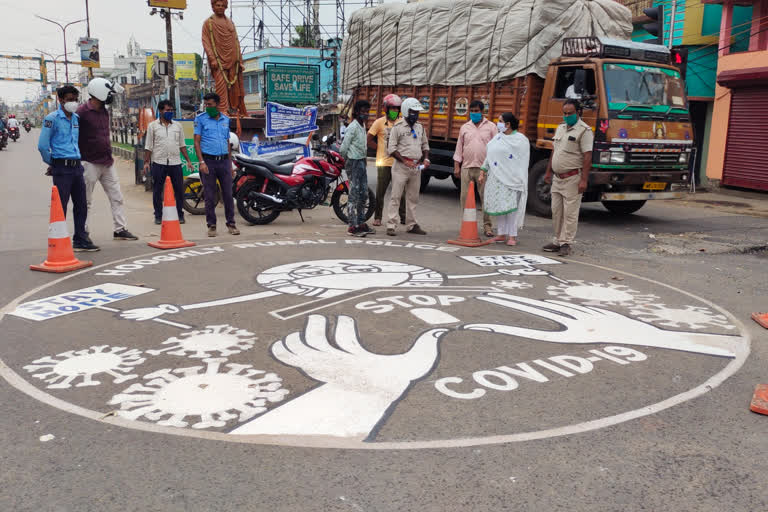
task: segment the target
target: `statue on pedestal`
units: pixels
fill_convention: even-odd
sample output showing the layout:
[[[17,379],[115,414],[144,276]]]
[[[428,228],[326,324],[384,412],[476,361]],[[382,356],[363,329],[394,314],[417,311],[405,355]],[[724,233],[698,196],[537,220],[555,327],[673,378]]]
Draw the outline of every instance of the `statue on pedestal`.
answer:
[[[219,110],[228,115],[234,113],[245,116],[243,76],[244,66],[235,25],[225,14],[228,4],[228,0],[211,0],[211,6],[214,13],[203,23],[202,36],[202,41],[212,75],[214,79],[216,92],[221,98]]]

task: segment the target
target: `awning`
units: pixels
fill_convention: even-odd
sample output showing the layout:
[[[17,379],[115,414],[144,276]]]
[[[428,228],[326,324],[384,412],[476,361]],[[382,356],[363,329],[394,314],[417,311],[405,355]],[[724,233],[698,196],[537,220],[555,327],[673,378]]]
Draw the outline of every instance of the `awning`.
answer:
[[[717,75],[717,83],[722,86],[729,87],[743,87],[768,84],[768,67],[760,67],[756,68],[747,68],[735,70],[727,70],[722,72]]]

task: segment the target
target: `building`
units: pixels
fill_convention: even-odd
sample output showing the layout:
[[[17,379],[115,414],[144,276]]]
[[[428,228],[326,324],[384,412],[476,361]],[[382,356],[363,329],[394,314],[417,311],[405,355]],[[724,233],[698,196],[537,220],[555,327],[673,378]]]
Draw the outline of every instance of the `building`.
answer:
[[[245,99],[247,111],[253,112],[264,108],[264,64],[270,63],[316,65],[320,67],[320,103],[332,103],[334,96],[334,89],[339,93],[338,86],[334,84],[340,82],[341,71],[338,59],[335,76],[332,61],[322,56],[329,57],[332,50],[322,51],[316,48],[290,47],[267,48],[244,54],[244,84],[246,95]]]
[[[643,25],[652,21],[642,12],[647,8],[662,6],[664,10],[664,41],[667,46],[688,49],[688,57],[685,80],[691,118],[694,129],[694,139],[698,155],[693,165],[693,173],[699,182],[705,179],[709,156],[709,141],[711,136],[715,97],[716,75],[718,56],[717,52],[723,10],[721,5],[699,0],[617,0],[632,10],[634,30],[631,38],[636,41],[645,41],[655,38],[643,29]],[[734,22],[742,31],[751,21],[751,9],[737,9],[734,13]],[[742,37],[734,40],[734,48],[746,49],[747,41]]]
[[[768,145],[768,0],[702,0],[705,4],[721,7],[723,13],[719,33],[714,104],[711,135],[709,139],[709,156],[706,169],[708,178],[724,185],[768,191],[768,160],[764,152]]]

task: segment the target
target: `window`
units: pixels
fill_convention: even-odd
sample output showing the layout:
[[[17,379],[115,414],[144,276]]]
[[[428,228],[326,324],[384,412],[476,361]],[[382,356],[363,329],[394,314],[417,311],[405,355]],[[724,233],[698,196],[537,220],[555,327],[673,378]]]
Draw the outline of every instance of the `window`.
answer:
[[[131,79],[131,84],[135,85],[137,84],[137,80],[136,76],[132,76]]]
[[[579,67],[560,67],[558,71],[554,94],[554,98],[566,99],[569,86],[574,85],[574,76],[576,69],[583,69]],[[591,95],[595,94],[596,89],[594,69],[584,68],[586,72],[585,92]]]
[[[120,76],[121,85],[126,85],[128,81],[128,77],[124,76],[122,76],[121,78]]]

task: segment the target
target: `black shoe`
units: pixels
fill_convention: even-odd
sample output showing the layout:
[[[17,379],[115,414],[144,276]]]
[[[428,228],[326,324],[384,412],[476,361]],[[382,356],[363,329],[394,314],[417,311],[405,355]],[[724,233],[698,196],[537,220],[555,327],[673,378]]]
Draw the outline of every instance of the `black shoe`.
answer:
[[[554,243],[550,243],[541,248],[543,249],[542,250],[546,252],[557,252],[560,250],[561,246]]]
[[[183,217],[182,216],[179,220],[180,224],[185,224],[185,218]]]
[[[116,240],[138,240],[138,237],[137,237],[125,229],[123,229],[119,231],[115,231],[113,234],[113,239]]]
[[[428,233],[427,232],[420,228],[419,224],[415,224],[409,231],[408,229],[408,233],[420,235],[425,235]]]
[[[364,223],[361,227],[362,230],[367,234],[375,234],[376,232],[376,230],[368,226],[367,223]]]
[[[569,256],[571,253],[571,249],[569,245],[567,244],[563,244],[562,246],[561,244],[558,254],[558,256],[563,257]]]
[[[155,218],[154,223],[156,225],[160,225],[162,224],[162,220],[157,218]]]
[[[401,217],[400,219],[400,223],[401,225],[405,225],[406,224],[406,220],[405,217]]]
[[[100,251],[100,248],[92,243],[90,240],[80,242],[73,242],[73,248],[74,252],[93,252]]]

